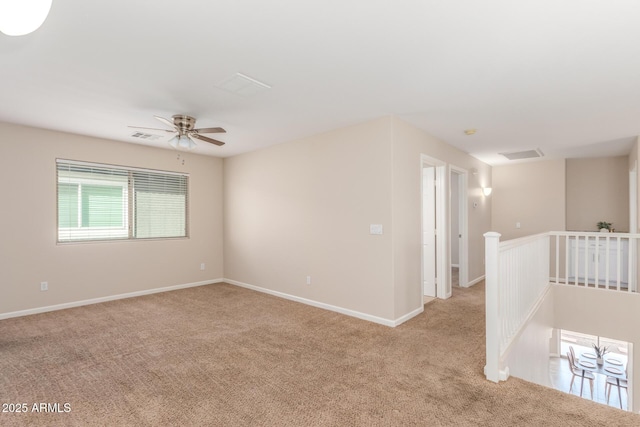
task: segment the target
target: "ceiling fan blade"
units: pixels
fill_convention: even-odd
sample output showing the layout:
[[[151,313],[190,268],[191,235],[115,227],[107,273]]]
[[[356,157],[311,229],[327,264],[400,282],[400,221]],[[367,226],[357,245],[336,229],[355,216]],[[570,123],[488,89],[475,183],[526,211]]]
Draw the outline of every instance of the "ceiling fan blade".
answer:
[[[192,131],[199,134],[208,133],[226,133],[226,130],[220,127],[216,127],[214,128],[203,128],[195,129]]]
[[[129,126],[127,127],[139,129],[144,129],[158,131],[173,133],[177,132],[176,131],[175,129],[170,130],[168,129],[163,129],[153,128],[134,126]]]
[[[204,136],[200,135],[196,133],[190,133],[190,136],[194,138],[220,146],[224,145],[226,143]]]
[[[175,129],[176,127],[173,122],[165,118],[158,116],[154,116],[156,119],[164,123],[170,127]]]

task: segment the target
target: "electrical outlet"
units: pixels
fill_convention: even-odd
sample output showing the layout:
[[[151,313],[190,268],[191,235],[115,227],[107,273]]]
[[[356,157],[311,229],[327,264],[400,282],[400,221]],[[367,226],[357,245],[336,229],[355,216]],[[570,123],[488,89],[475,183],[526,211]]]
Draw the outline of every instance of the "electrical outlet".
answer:
[[[43,291],[47,291],[48,289],[48,282],[41,282],[40,285],[40,290]]]
[[[205,270],[205,263],[201,263],[200,266],[200,270],[203,271]]]
[[[311,276],[307,276],[306,279],[306,283],[307,285],[311,285]]]

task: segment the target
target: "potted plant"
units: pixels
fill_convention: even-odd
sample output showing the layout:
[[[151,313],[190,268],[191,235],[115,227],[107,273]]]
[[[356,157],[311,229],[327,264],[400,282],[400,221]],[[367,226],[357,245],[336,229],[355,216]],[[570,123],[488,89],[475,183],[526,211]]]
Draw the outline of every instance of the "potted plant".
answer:
[[[597,226],[600,232],[610,232],[612,223],[604,221],[601,221],[597,223]]]
[[[604,361],[603,359],[604,355],[608,352],[608,348],[605,346],[599,346],[595,344],[592,344],[595,352],[596,354],[596,361],[598,365],[602,365]]]

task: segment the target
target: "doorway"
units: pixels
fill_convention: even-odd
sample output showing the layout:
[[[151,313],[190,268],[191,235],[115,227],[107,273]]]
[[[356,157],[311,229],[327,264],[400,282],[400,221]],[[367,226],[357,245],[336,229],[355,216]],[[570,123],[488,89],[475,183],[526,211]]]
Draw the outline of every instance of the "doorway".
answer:
[[[450,236],[451,286],[458,286],[467,287],[468,283],[468,237],[467,232],[468,228],[467,209],[467,180],[468,174],[466,170],[452,165],[450,167],[450,191],[449,210]]]
[[[445,299],[451,297],[451,287],[449,267],[449,254],[447,250],[448,242],[448,226],[447,205],[445,196],[447,186],[446,163],[439,160],[421,154],[421,159],[422,231],[422,292],[423,296]]]

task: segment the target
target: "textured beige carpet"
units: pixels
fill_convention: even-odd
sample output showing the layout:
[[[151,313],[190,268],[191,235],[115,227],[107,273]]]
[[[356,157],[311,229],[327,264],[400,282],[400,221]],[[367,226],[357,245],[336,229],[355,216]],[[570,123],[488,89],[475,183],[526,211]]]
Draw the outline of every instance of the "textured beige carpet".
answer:
[[[515,379],[496,385],[485,380],[482,374],[484,354],[483,286],[456,290],[452,299],[428,304],[425,313],[394,329],[224,284],[218,284],[20,318],[0,321],[0,400],[4,403],[27,403],[28,413],[0,413],[1,426],[26,425],[193,426],[410,426],[465,425],[500,426],[605,426],[640,425],[639,416]],[[32,412],[33,404],[50,403],[49,409],[61,412]]]

